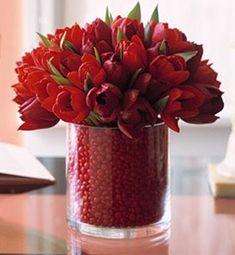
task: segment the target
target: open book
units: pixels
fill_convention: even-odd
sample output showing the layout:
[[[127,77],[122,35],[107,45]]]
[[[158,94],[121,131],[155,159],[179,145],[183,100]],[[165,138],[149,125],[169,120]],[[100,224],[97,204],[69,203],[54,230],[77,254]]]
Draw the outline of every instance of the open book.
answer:
[[[12,145],[4,143],[0,143],[0,193],[15,193],[27,191],[35,189],[50,185],[55,183],[55,179],[41,163],[31,154],[25,148]]]

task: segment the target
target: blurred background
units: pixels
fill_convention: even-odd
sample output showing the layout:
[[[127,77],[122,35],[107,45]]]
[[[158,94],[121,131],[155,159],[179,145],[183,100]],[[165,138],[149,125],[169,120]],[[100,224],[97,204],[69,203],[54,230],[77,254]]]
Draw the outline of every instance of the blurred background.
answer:
[[[10,86],[16,82],[15,63],[25,51],[29,51],[37,45],[38,39],[35,32],[46,34],[51,33],[58,27],[69,26],[76,22],[82,25],[93,20],[97,17],[104,17],[107,4],[114,17],[119,14],[126,15],[132,7],[136,4],[136,0],[120,0],[116,1],[104,0],[0,0],[0,142],[6,142],[23,145],[29,148],[31,152],[37,156],[65,156],[66,146],[65,142],[66,124],[61,122],[56,127],[45,130],[22,132],[16,130],[20,123],[17,111],[17,107],[12,101],[14,94]],[[213,68],[219,73],[219,79],[222,83],[222,88],[224,92],[225,108],[220,114],[220,118],[215,124],[199,126],[181,123],[181,134],[171,133],[171,150],[172,156],[205,156],[223,158],[226,148],[227,141],[231,127],[230,118],[235,113],[235,105],[234,101],[235,95],[235,33],[234,0],[227,0],[226,3],[216,0],[157,0],[140,0],[143,20],[145,22],[149,19],[155,6],[159,4],[160,21],[167,21],[171,27],[177,27],[187,35],[188,39],[204,45],[204,59],[209,58],[213,64]]]

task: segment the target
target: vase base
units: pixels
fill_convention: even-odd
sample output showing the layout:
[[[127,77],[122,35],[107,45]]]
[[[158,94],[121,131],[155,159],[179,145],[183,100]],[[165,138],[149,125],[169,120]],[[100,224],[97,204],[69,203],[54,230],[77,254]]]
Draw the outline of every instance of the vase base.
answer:
[[[80,232],[82,234],[95,237],[111,239],[133,239],[138,238],[153,237],[156,242],[164,242],[169,239],[170,233],[170,223],[168,222],[160,222],[146,226],[142,227],[132,228],[113,228],[99,227],[84,223],[79,223],[69,220],[68,219],[68,223],[71,228],[76,230]]]

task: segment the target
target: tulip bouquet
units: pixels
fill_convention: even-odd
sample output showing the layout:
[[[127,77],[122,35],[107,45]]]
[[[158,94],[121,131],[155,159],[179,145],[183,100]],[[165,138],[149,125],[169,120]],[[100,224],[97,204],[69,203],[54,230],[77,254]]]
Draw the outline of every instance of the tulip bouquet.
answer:
[[[24,130],[31,130],[51,127],[57,124],[59,120],[71,123],[77,123],[85,125],[107,127],[118,127],[127,137],[134,138],[140,136],[144,126],[164,122],[167,126],[175,131],[179,131],[178,122],[181,118],[185,122],[198,124],[214,122],[217,118],[216,114],[223,109],[222,93],[219,89],[220,83],[217,79],[217,74],[211,67],[207,60],[202,60],[203,49],[201,45],[188,41],[184,33],[177,29],[169,28],[168,23],[159,23],[157,7],[153,12],[151,19],[145,26],[141,21],[140,6],[138,2],[126,18],[119,16],[114,19],[107,8],[105,20],[97,19],[83,28],[76,24],[71,27],[56,30],[55,34],[46,36],[39,34],[41,41],[38,46],[29,53],[25,54],[20,62],[18,62],[16,70],[19,82],[13,86],[16,93],[15,102],[20,105],[19,110],[23,123],[19,129]]]

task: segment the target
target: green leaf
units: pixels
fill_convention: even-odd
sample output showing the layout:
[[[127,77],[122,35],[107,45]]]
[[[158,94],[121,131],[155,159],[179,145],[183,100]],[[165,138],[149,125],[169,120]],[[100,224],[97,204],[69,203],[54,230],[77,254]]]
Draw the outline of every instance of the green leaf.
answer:
[[[111,23],[113,22],[113,18],[111,13],[109,13],[110,24]]]
[[[121,29],[122,28],[118,28],[117,32],[116,41],[118,44],[120,42],[123,37],[122,38],[123,33]]]
[[[89,72],[87,72],[86,78],[84,82],[84,90],[87,94],[89,91],[92,87],[92,78]]]
[[[100,115],[96,112],[93,111],[92,114],[97,120],[100,120]]]
[[[139,69],[134,73],[130,82],[130,86],[128,87],[132,88],[138,77],[142,71],[142,68]]]
[[[85,119],[84,124],[90,125],[88,126],[93,126],[93,124],[89,117],[89,116]]]
[[[184,52],[175,54],[175,55],[180,56],[183,58],[184,58],[184,59],[186,62],[190,60],[195,56],[197,55],[198,51],[190,51],[188,52]]]
[[[157,5],[154,10],[153,12],[150,20],[155,22],[158,23],[159,23],[159,18],[158,5]]]
[[[141,21],[141,9],[140,4],[138,1],[137,3],[133,9],[132,9],[128,15],[128,19],[129,18],[133,20],[135,20],[135,19],[139,21]]]
[[[118,44],[122,39],[126,39],[127,41],[127,38],[125,34],[123,32],[121,28],[118,28],[117,32],[116,41]]]
[[[107,5],[106,10],[105,18],[105,22],[107,25],[111,25],[110,13]]]
[[[145,35],[145,43],[147,46],[150,40],[151,32],[150,27],[150,23],[148,22],[145,27],[144,31]]]
[[[99,63],[100,65],[102,63],[101,60],[98,50],[97,51],[96,47],[92,48],[94,49],[94,51],[96,59]]]
[[[51,58],[48,62],[48,66],[50,70],[54,75],[58,76],[63,77],[63,76],[56,67],[52,64],[52,59],[54,58]]]
[[[158,114],[161,114],[166,106],[168,102],[169,96],[166,96],[164,97],[153,104],[153,108],[155,109]]]
[[[66,40],[65,40],[63,45],[65,49],[73,52],[77,53],[77,51],[74,45],[70,42]]]
[[[118,28],[117,33],[117,42],[120,42],[123,38],[123,32],[121,28]]]
[[[60,41],[60,48],[63,49],[63,47],[67,33],[67,31],[65,31]]]
[[[88,117],[89,121],[91,121],[93,125],[98,126],[102,126],[102,123],[100,122],[100,118],[98,114],[95,112],[93,112],[91,111]]]
[[[53,46],[53,43],[45,36],[38,32],[37,33],[41,40],[47,48],[48,47],[49,47]]]
[[[159,51],[160,54],[166,55],[167,49],[166,42],[167,41],[163,40],[160,46]]]
[[[123,46],[120,44],[118,51],[119,60],[122,61],[123,57]]]
[[[64,77],[63,76],[57,68],[52,64],[52,59],[54,58],[51,58],[48,62],[48,66],[50,70],[50,71],[54,74],[50,76],[59,84],[62,85],[67,85],[74,86],[74,85],[71,81]]]
[[[67,85],[74,86],[73,83],[72,83],[67,79],[61,76],[51,75],[51,76],[58,84],[63,85]]]

